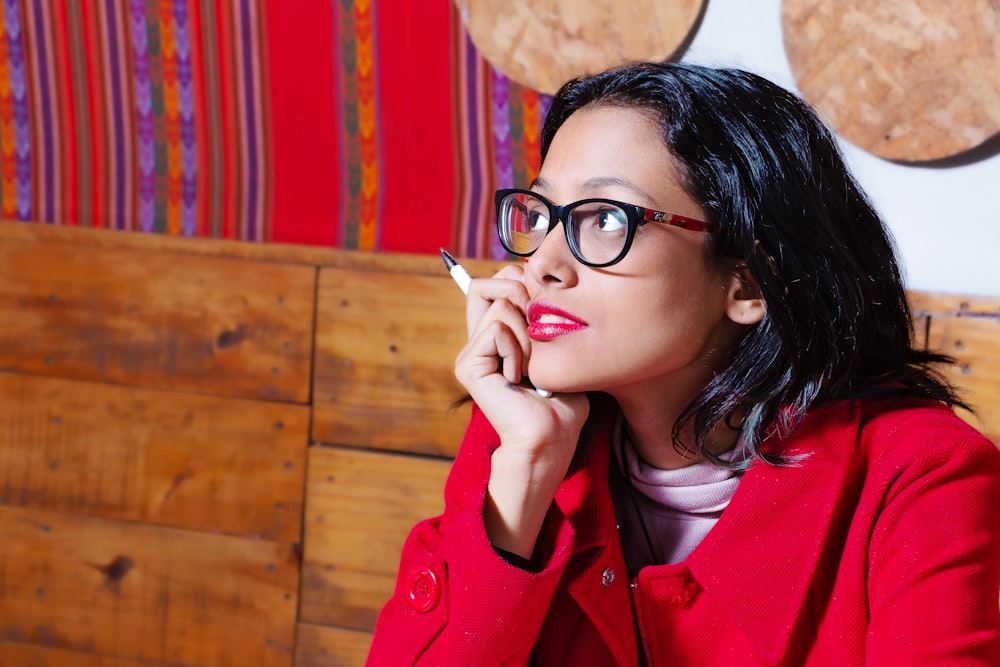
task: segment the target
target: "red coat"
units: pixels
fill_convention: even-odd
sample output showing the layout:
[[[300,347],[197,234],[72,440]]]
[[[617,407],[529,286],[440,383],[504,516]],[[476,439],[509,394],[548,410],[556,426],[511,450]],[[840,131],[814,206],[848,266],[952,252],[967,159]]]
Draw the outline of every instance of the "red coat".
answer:
[[[629,586],[607,481],[613,414],[606,414],[557,493],[539,541],[539,573],[527,572],[499,558],[488,542],[481,516],[491,455],[498,438],[480,412],[475,412],[448,482],[444,515],[416,525],[405,544],[396,591],[379,616],[368,664],[381,666],[430,665],[636,666],[643,649],[651,666],[680,665],[1000,665],[1000,451],[945,407],[922,401],[855,401],[814,410],[782,450],[812,454],[797,466],[779,467],[754,462],[716,526],[683,563],[644,568]],[[637,647],[636,627],[645,645]]]

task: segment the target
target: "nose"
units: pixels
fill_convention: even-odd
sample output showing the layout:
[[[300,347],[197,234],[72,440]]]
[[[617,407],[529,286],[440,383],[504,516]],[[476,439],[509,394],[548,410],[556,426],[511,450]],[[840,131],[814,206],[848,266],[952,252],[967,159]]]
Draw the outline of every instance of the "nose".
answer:
[[[546,236],[539,247],[528,259],[524,273],[540,285],[549,284],[560,284],[565,287],[575,284],[580,265],[573,256],[567,241],[564,229],[558,227],[564,224],[561,220]]]

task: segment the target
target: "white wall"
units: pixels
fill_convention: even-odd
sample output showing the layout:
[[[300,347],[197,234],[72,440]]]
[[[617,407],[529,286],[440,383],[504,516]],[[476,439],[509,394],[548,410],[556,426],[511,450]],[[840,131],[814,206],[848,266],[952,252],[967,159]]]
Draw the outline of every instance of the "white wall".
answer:
[[[856,176],[884,217],[896,240],[908,289],[1000,296],[1000,155],[957,167],[935,167],[907,166],[887,161],[842,141],[844,153]],[[763,75],[788,88],[797,90],[783,46],[781,22],[781,0],[708,0],[704,18],[683,60],[709,65],[739,67]]]

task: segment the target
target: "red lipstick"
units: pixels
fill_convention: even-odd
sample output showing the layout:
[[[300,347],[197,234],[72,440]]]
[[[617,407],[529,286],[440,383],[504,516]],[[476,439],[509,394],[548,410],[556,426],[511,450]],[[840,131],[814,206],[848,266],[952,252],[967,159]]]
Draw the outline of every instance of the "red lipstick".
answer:
[[[529,305],[528,312],[529,325],[528,334],[531,339],[539,341],[548,341],[573,332],[586,328],[587,324],[574,315],[550,304],[537,302]]]

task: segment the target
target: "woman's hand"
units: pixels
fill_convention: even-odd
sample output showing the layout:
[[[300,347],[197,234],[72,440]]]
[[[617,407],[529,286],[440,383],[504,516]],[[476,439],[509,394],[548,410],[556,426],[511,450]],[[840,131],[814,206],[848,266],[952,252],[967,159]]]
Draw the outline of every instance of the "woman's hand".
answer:
[[[589,412],[589,403],[585,394],[556,394],[545,399],[521,382],[526,378],[532,343],[528,336],[526,311],[529,298],[523,282],[523,272],[520,266],[510,264],[490,279],[473,280],[468,296],[467,319],[469,340],[456,359],[456,376],[488,419],[500,437],[501,447],[493,454],[491,475],[484,513],[487,532],[493,545],[530,559],[543,521],[557,489],[564,478],[576,447],[582,426]]]

